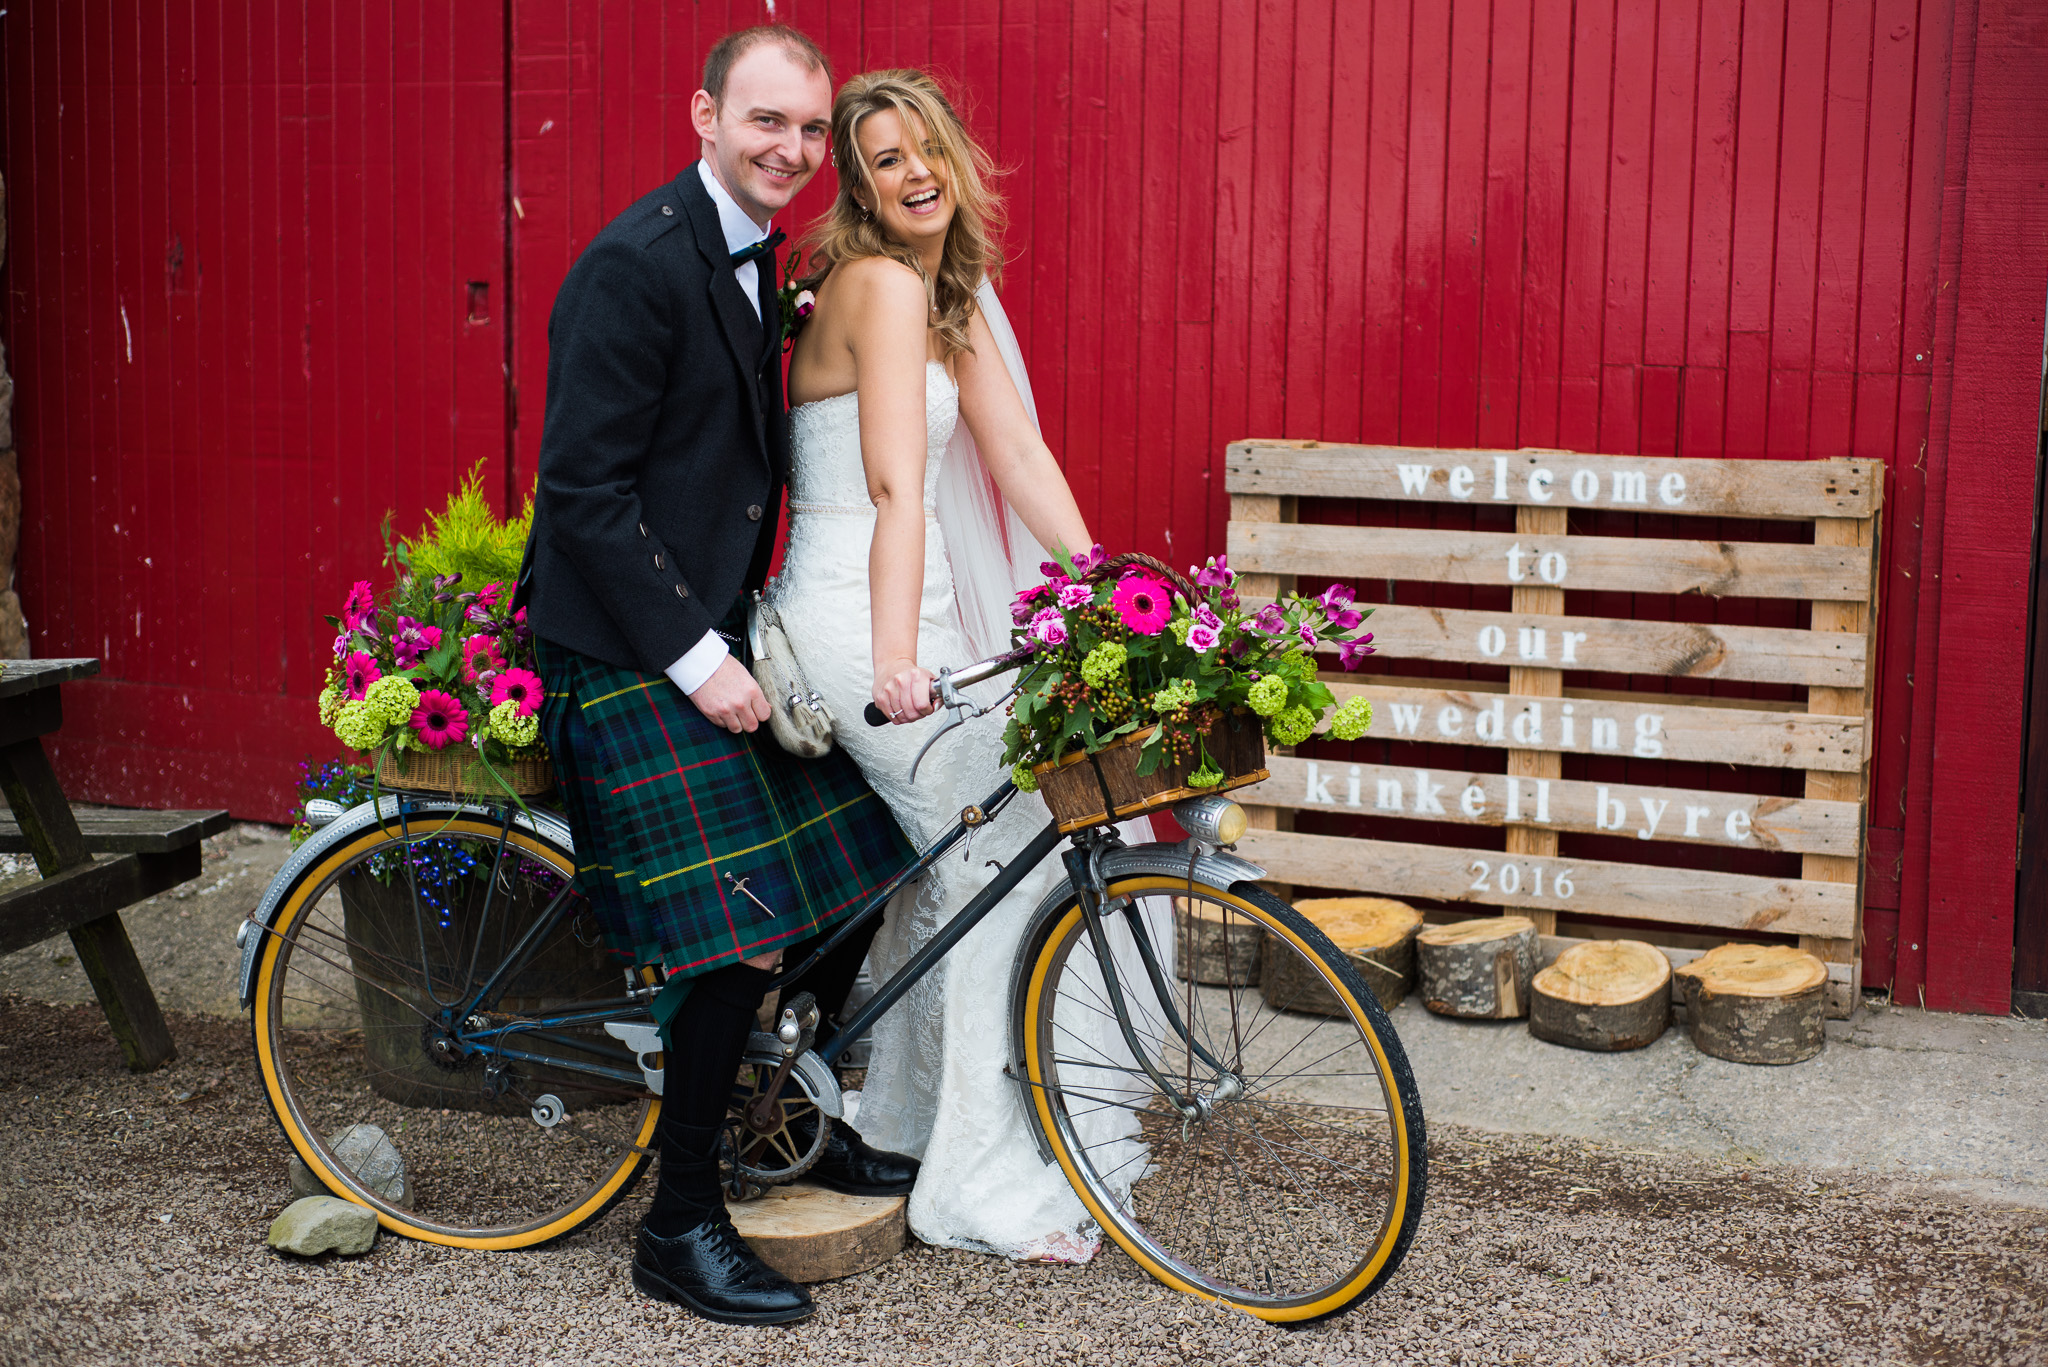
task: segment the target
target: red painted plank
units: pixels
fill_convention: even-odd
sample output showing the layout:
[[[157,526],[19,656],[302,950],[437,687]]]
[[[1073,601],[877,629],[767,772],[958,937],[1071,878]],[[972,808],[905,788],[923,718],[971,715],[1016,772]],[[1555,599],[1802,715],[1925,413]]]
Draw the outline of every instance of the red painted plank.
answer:
[[[1400,392],[1401,408],[1400,441],[1410,445],[1435,445],[1439,436],[1446,253],[1445,198],[1450,29],[1448,8],[1423,3],[1416,5],[1411,20],[1406,152],[1405,284],[1402,291]]]
[[[1866,200],[1865,171],[1871,127],[1872,15],[1868,5],[1833,5],[1829,13],[1825,122],[1822,147],[1815,289],[1813,364],[1816,370],[1851,371],[1857,366],[1863,228],[1870,208]]]
[[[1401,381],[1404,346],[1403,293],[1408,248],[1405,209],[1410,94],[1408,57],[1412,0],[1376,0],[1373,7],[1365,235],[1365,287],[1361,307],[1363,338],[1360,381],[1361,435],[1367,441],[1397,442],[1402,439]],[[1216,361],[1219,377],[1231,373],[1221,351]],[[1230,46],[1225,41],[1226,73]]]
[[[1569,164],[1567,153],[1571,111],[1573,32],[1570,0],[1536,0],[1531,49],[1526,203],[1524,237],[1526,245],[1518,445],[1557,446],[1562,349]]]
[[[1532,16],[1529,6],[1498,5],[1492,17],[1488,119],[1484,166],[1485,193],[1481,300],[1479,314],[1475,443],[1484,447],[1511,448],[1519,445],[1519,394],[1523,354],[1520,325],[1524,303],[1524,266],[1530,148]]]
[[[1284,360],[1284,403],[1278,432],[1305,437],[1327,431],[1324,419],[1330,284],[1328,271],[1291,269],[1302,241],[1327,242],[1332,143],[1333,62],[1331,41],[1334,19],[1330,0],[1295,0],[1293,33],[1291,141],[1295,150],[1287,159],[1286,232],[1270,235],[1282,238],[1290,266],[1281,270],[1282,289],[1276,292],[1277,316],[1285,324],[1280,347]]]
[[[1687,360],[1688,316],[1691,292],[1688,268],[1695,222],[1693,207],[1698,89],[1701,64],[1698,48],[1702,14],[1698,0],[1667,0],[1657,8],[1654,67],[1655,81],[1651,136],[1645,173],[1648,179],[1647,242],[1644,270],[1642,359],[1646,365],[1679,366]]]
[[[1571,101],[1566,192],[1567,211],[1560,332],[1562,377],[1557,442],[1565,448],[1592,451],[1600,448],[1600,370],[1605,298],[1611,101],[1614,53],[1615,8],[1611,0],[1597,0],[1574,8]]]

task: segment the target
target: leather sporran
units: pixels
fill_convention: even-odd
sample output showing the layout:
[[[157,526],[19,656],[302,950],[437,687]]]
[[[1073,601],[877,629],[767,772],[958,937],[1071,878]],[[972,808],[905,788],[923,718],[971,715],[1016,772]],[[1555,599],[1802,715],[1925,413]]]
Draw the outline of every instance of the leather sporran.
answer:
[[[821,758],[833,749],[833,719],[822,696],[805,684],[789,641],[774,607],[755,591],[750,602],[748,630],[753,674],[771,709],[769,725],[773,737],[786,751],[803,758]]]

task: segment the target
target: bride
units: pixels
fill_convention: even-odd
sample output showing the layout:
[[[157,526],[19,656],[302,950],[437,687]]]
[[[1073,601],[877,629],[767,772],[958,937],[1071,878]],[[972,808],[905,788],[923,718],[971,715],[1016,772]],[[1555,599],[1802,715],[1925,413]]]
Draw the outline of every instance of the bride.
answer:
[[[840,719],[839,738],[912,841],[923,847],[1002,782],[1001,709],[948,733],[909,780],[912,761],[934,728],[912,725],[928,714],[934,668],[968,663],[1008,649],[1009,603],[1020,586],[1037,582],[1045,548],[1088,548],[1091,538],[1061,470],[1039,434],[1016,344],[989,282],[999,265],[989,158],[971,139],[935,82],[921,71],[883,70],[852,77],[835,98],[831,142],[840,185],[832,207],[807,238],[817,303],[793,350],[789,376],[793,459],[788,550],[772,594],[806,677]],[[1016,1084],[1006,1077],[1010,967],[1030,912],[1061,871],[1049,858],[878,1023],[857,1125],[868,1144],[922,1159],[908,1219],[924,1242],[1071,1263],[1092,1257],[1099,1236],[1060,1170],[1039,1157]],[[1002,816],[893,903],[869,957],[878,981],[895,970],[982,887],[987,860],[1008,861],[1050,819],[1037,796],[1021,793]],[[870,698],[896,725],[872,730],[857,721]],[[1002,684],[979,689],[983,703],[1001,698]]]

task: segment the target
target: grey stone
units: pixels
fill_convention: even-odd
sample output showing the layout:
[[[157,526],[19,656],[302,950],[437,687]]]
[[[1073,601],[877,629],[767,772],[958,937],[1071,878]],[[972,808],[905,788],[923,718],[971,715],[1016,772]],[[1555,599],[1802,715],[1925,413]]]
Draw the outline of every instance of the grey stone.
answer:
[[[402,1208],[410,1204],[406,1169],[402,1155],[386,1134],[375,1124],[359,1123],[336,1131],[328,1136],[328,1148],[338,1161],[359,1178],[370,1192]],[[288,1173],[290,1188],[295,1194],[306,1197],[328,1195],[327,1188],[295,1153],[290,1161]]]
[[[270,1247],[309,1258],[329,1251],[351,1256],[366,1253],[373,1245],[379,1228],[375,1214],[367,1208],[330,1196],[308,1196],[295,1201],[272,1223],[267,1240]]]

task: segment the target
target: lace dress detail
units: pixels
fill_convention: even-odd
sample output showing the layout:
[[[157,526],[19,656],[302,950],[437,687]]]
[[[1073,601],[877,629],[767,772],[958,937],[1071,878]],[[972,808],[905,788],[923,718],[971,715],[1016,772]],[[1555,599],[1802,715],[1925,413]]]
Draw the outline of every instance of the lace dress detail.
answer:
[[[1007,1077],[1009,974],[1028,917],[1061,873],[1056,859],[1048,859],[878,1023],[857,1125],[874,1146],[919,1157],[924,1165],[908,1211],[912,1230],[927,1243],[996,1252],[1010,1257],[1084,1261],[1096,1251],[1099,1235],[1059,1168],[1038,1155],[1016,1084]],[[909,768],[939,720],[903,727],[870,728],[860,719],[872,689],[869,559],[874,523],[860,451],[856,393],[801,405],[792,411],[791,525],[784,566],[771,591],[807,681],[824,694],[839,723],[837,736],[913,842],[921,847],[953,825],[963,805],[984,800],[1003,780],[1001,710],[952,731],[925,758],[913,787]],[[1050,819],[1040,798],[1021,793],[1003,814],[892,903],[869,959],[878,981],[895,971],[986,884],[988,859],[1008,862]],[[959,415],[958,388],[939,363],[927,367],[927,471],[918,660],[931,668],[975,659],[957,620],[952,574],[934,510],[939,468]],[[995,681],[973,690],[987,702],[1001,697],[1006,685]]]

